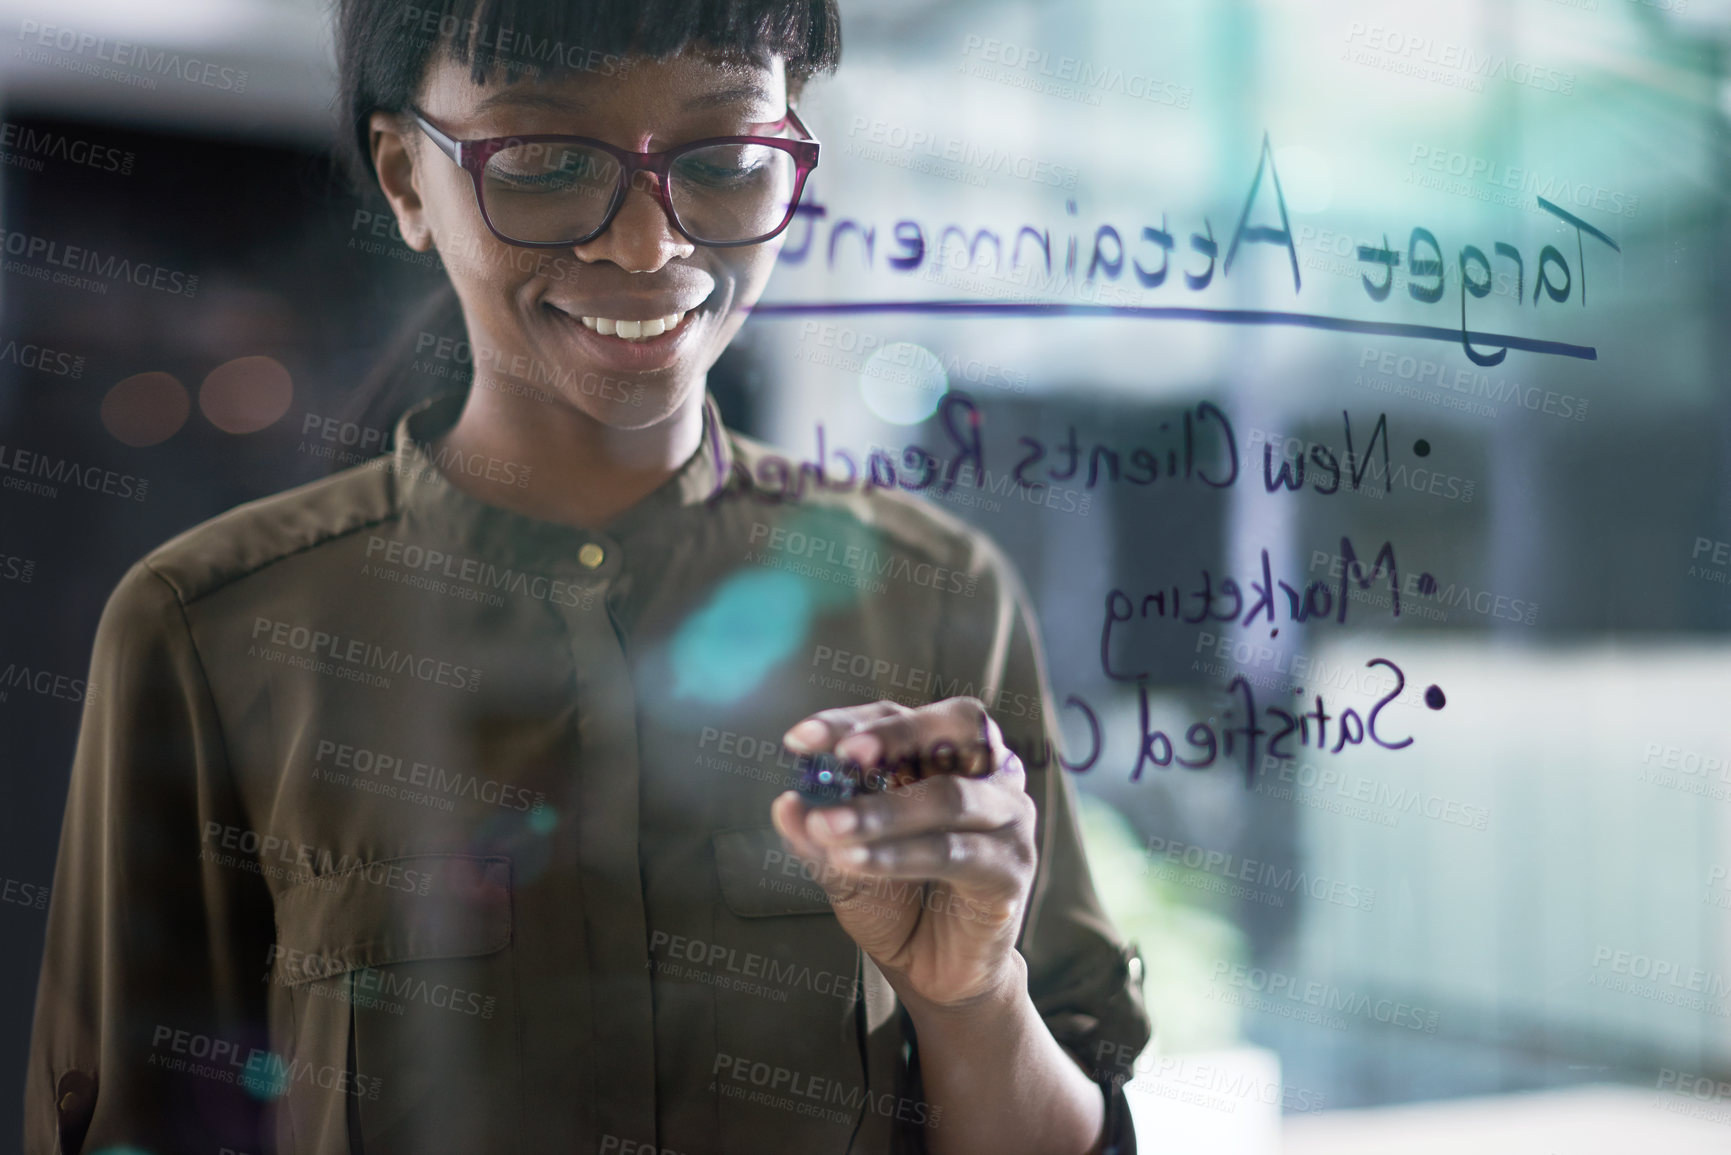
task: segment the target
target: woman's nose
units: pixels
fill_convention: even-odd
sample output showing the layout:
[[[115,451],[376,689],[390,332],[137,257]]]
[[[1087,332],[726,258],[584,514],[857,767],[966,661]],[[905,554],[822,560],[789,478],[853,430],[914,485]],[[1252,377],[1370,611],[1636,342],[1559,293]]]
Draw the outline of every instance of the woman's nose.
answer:
[[[605,232],[594,240],[575,248],[576,256],[585,261],[610,261],[629,272],[655,272],[674,259],[690,256],[696,247],[677,231],[661,201],[655,174],[639,171],[634,174],[618,212]]]

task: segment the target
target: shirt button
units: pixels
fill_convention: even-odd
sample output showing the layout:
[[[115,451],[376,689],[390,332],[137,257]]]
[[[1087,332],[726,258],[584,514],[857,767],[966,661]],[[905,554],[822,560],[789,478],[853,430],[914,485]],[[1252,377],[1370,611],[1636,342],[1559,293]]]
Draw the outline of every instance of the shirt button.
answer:
[[[57,1083],[58,1098],[56,1104],[63,1126],[75,1125],[91,1111],[95,1095],[95,1081],[89,1074],[76,1068],[64,1073]]]
[[[590,569],[597,569],[605,560],[605,552],[601,546],[591,542],[583,545],[578,552],[578,559],[583,566]]]

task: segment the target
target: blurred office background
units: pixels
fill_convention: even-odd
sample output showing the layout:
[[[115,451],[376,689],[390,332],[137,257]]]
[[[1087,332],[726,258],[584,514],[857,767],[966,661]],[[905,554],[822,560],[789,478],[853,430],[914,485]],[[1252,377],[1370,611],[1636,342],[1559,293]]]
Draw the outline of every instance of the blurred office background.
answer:
[[[995,535],[1019,565],[1039,609],[1055,697],[1089,703],[1105,743],[1080,785],[1097,885],[1142,950],[1160,1038],[1135,1067],[1138,1118],[1190,1150],[1247,1151],[1622,1149],[1639,1137],[1683,1151],[1724,1149],[1731,1112],[1716,1090],[1731,1079],[1731,650],[1731,390],[1726,387],[1731,4],[1723,0],[1459,0],[1438,10],[1375,3],[844,0],[845,64],[801,108],[825,150],[768,301],[805,308],[755,317],[713,382],[736,425],[805,454],[821,422],[831,445],[955,454],[956,393],[977,410],[982,463],[942,503]],[[370,426],[343,426],[367,369],[442,273],[393,238],[389,220],[345,190],[329,162],[334,67],[319,0],[209,0],[171,4],[0,2],[0,344],[0,444],[112,479],[45,492],[0,487],[0,662],[81,679],[102,601],[129,563],[184,526],[359,458]],[[1369,711],[1388,688],[1379,657],[1399,666],[1408,684],[1379,722],[1408,748],[1306,749],[1286,768],[1134,769],[1140,744],[1139,693],[1167,734],[1223,719],[1235,671],[1269,701]],[[1109,679],[1101,665],[1107,598],[1261,577],[1336,585],[1343,537],[1366,562],[1387,542],[1401,564],[1402,613],[1372,597],[1335,616],[1249,628],[1139,616],[1112,627]],[[79,710],[73,695],[10,690],[0,704],[6,767],[0,875],[48,884]],[[1460,329],[1511,334],[1594,353],[1512,349],[1498,365],[1474,365],[1458,340],[1156,317],[931,313],[908,304],[958,299],[1275,311]],[[12,905],[0,954],[0,1085],[20,1088],[43,921]],[[1242,475],[1222,489],[1166,477],[1166,453],[1206,401],[1233,422]],[[1392,473],[1320,494],[1318,461],[1364,446],[1383,414]],[[94,40],[174,51],[202,65],[170,75],[101,59]],[[1162,463],[1155,484],[1087,477],[1094,445]],[[148,277],[62,279],[68,245],[152,268]],[[1261,471],[1265,441],[1312,467],[1303,493],[1268,493]],[[1275,174],[1298,254],[1300,289],[1284,247],[1248,240],[1222,269],[1237,226],[1279,227]],[[1365,292],[1360,245],[1401,253],[1386,301]],[[1432,304],[1412,266],[1415,227],[1435,235],[1443,292]],[[1461,294],[1462,247],[1472,245],[1501,279],[1485,297]],[[1014,267],[1023,228],[1050,235],[1053,277]],[[1170,275],[1144,289],[1161,251],[1144,229],[1171,235]],[[1073,756],[1092,743],[1074,708],[1062,711]],[[1053,477],[1071,429],[1082,454],[1076,475]],[[1538,206],[1541,195],[1591,225],[1616,248]],[[0,1133],[16,1133],[16,1095],[0,1096]],[[1017,487],[1028,438],[1046,450]]]

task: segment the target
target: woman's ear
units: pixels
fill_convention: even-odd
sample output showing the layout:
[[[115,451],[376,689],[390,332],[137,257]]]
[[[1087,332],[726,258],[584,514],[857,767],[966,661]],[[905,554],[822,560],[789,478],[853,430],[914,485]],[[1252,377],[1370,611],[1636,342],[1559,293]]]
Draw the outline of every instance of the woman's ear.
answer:
[[[404,135],[400,118],[382,111],[374,111],[369,120],[371,155],[380,186],[391,206],[404,241],[413,251],[426,252],[432,247],[431,231],[420,194],[415,157]]]

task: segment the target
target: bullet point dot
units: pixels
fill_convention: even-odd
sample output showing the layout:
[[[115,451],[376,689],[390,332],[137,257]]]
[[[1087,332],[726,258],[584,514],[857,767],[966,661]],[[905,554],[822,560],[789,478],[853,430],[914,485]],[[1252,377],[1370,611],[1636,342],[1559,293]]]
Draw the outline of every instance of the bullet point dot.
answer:
[[[1420,457],[1424,457],[1428,456],[1431,450],[1430,442],[1422,438],[1415,441],[1413,449],[1414,453]]]

